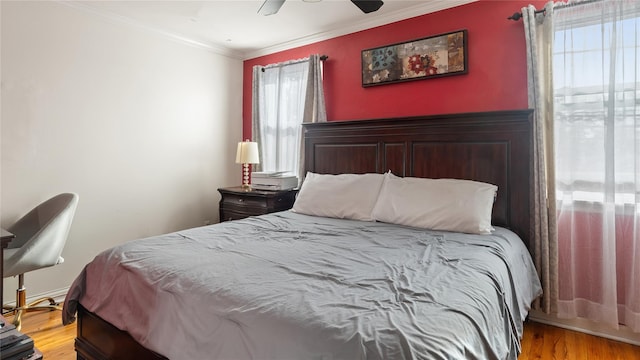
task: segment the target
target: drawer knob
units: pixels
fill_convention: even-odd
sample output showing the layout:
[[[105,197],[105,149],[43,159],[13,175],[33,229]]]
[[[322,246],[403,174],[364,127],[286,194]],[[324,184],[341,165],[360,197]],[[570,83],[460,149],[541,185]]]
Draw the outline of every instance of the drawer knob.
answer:
[[[244,202],[244,199],[240,198],[242,199],[238,199],[239,202]]]

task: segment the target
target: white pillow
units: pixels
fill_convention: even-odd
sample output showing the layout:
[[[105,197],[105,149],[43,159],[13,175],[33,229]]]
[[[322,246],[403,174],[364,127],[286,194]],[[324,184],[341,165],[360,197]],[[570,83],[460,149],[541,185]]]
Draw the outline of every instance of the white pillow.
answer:
[[[347,174],[333,175],[319,174],[308,172],[292,208],[292,211],[303,214],[328,217],[369,221],[373,221],[371,214],[384,180],[384,175],[371,173],[367,174]]]
[[[497,189],[495,185],[468,180],[452,179],[402,178],[389,173],[385,177],[384,183],[372,214],[374,219],[383,222],[392,223],[416,227],[476,234],[489,234],[493,229],[491,225],[491,219],[493,204]]]

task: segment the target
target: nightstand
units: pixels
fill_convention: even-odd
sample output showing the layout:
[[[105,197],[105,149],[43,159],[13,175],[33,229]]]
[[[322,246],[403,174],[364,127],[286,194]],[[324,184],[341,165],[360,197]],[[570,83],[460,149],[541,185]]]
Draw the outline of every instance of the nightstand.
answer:
[[[266,214],[290,209],[293,205],[298,190],[268,191],[255,190],[245,191],[240,187],[218,188],[222,197],[219,204],[220,222],[241,219],[246,217]]]

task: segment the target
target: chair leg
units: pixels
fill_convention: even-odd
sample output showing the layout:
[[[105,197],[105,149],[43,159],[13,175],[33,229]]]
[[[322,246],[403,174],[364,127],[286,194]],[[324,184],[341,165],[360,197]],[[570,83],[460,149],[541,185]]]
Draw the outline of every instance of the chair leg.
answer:
[[[44,297],[39,299],[38,299],[30,303],[25,307],[29,308],[33,308],[37,305],[43,302],[47,301],[50,303],[47,305],[41,306],[37,306],[37,308],[54,308],[58,310],[62,309],[61,308],[58,304],[53,298],[49,297]]]
[[[22,314],[26,312],[39,311],[46,310],[51,311],[58,310],[62,310],[62,308],[52,297],[46,297],[38,299],[26,305],[26,290],[24,286],[24,274],[19,274],[18,287],[16,291],[16,307],[3,306],[3,308],[14,312],[13,324],[16,326],[17,330],[21,329]],[[50,303],[47,305],[35,306],[46,301]]]
[[[20,274],[18,277],[18,288],[16,291],[16,306],[12,309],[14,313],[13,323],[16,327],[17,331],[21,329],[21,319],[24,308],[26,304],[26,290],[24,286],[24,274]]]
[[[23,308],[24,312],[43,311],[47,310],[49,311],[60,310],[61,312],[62,308],[52,297],[44,297],[34,301],[30,303]],[[50,303],[46,305],[37,305],[46,301]]]

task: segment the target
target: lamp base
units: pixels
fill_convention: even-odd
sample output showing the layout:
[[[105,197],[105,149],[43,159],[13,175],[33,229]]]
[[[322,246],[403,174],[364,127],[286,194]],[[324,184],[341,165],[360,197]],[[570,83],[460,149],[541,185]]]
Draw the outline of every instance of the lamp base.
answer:
[[[249,164],[245,163],[243,165],[243,180],[242,189],[247,192],[251,191],[251,187],[249,184]]]

